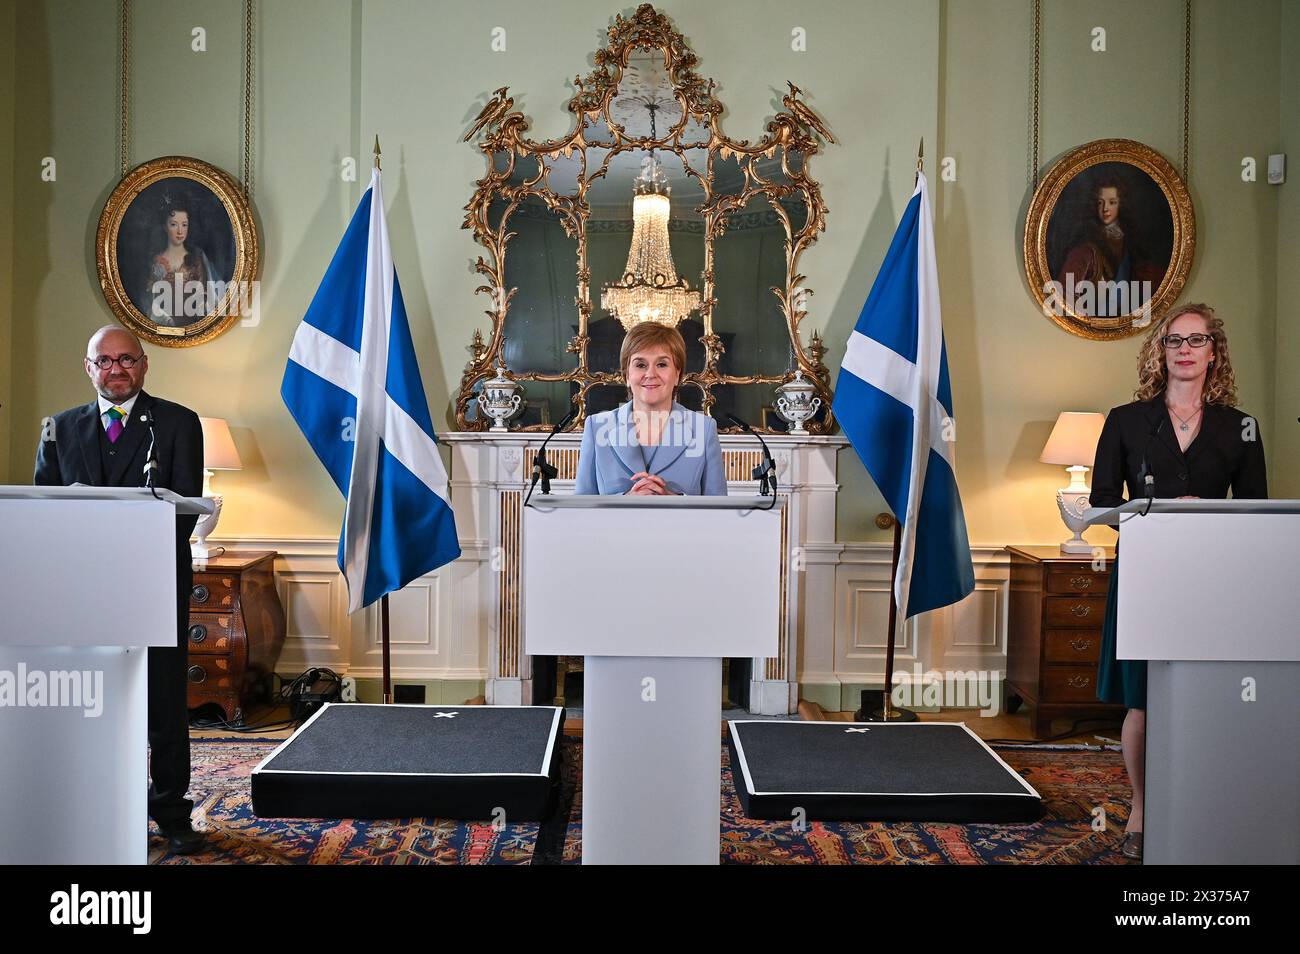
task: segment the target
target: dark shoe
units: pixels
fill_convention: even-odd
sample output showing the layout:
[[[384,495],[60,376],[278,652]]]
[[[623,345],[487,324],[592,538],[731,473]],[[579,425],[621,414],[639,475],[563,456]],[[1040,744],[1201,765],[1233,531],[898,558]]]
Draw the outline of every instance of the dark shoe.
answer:
[[[168,852],[177,855],[188,855],[200,851],[205,845],[205,836],[202,832],[198,832],[187,826],[186,828],[172,831],[166,834]]]
[[[1121,849],[1122,854],[1127,858],[1134,860],[1141,860],[1143,851],[1143,832],[1128,832],[1125,836]]]

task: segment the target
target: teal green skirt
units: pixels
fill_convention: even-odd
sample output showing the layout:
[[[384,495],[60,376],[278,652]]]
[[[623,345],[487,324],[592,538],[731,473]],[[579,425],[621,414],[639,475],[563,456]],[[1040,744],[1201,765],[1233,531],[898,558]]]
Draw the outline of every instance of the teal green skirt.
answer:
[[[1118,660],[1116,655],[1117,649],[1117,594],[1119,573],[1117,559],[1112,565],[1102,630],[1102,639],[1098,667],[1097,698],[1104,702],[1121,704],[1130,709],[1145,709],[1147,689],[1147,660]]]

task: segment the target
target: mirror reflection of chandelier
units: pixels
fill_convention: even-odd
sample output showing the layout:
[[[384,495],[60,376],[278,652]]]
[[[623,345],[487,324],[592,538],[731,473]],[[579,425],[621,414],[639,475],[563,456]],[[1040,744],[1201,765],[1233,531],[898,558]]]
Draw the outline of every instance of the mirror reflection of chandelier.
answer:
[[[672,256],[668,228],[670,213],[670,187],[652,147],[649,155],[642,161],[641,173],[634,182],[632,242],[622,279],[602,286],[601,307],[619,320],[627,331],[642,321],[653,321],[673,327],[701,305],[701,293],[690,289],[686,281],[678,276]],[[660,106],[653,99],[646,104],[651,120],[651,139],[656,138],[655,113]]]

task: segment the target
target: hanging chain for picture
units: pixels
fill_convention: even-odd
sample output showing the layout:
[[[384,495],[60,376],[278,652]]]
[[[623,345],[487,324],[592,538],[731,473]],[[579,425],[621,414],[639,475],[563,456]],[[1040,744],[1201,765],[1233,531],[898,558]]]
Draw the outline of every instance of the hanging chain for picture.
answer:
[[[1041,0],[1033,0],[1033,21],[1032,114],[1032,185],[1036,192],[1039,180],[1039,138],[1041,47]],[[1192,0],[1184,0],[1184,54],[1182,147],[1181,164],[1182,176],[1185,183],[1189,181],[1190,98],[1191,82],[1192,31]]]
[[[1041,0],[1034,0],[1033,37],[1032,118],[1032,176],[1033,190],[1037,190],[1039,175],[1039,121],[1041,22]]]
[[[1190,110],[1191,60],[1192,50],[1192,5],[1191,0],[1185,0],[1185,23],[1183,105],[1182,172],[1184,183],[1189,182],[1189,144]]]
[[[119,18],[121,45],[121,68],[120,87],[121,91],[120,112],[119,147],[120,175],[124,178],[129,170],[129,29],[130,10],[129,0],[120,0],[119,9]]]
[[[243,152],[241,174],[241,180],[246,199],[252,196],[252,159],[254,64],[255,45],[254,40],[254,0],[244,0],[244,105]]]
[[[252,187],[253,98],[255,67],[254,18],[254,0],[244,0],[243,95],[243,148],[239,178],[246,198],[251,197]],[[129,154],[130,86],[130,0],[119,0],[119,19],[121,46],[119,153],[120,176],[124,178],[130,170]]]

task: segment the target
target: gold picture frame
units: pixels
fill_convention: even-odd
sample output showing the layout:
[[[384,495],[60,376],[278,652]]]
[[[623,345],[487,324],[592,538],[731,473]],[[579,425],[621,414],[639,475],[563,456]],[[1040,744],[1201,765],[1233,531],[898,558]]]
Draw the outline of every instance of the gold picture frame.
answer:
[[[193,157],[167,156],[147,161],[128,172],[110,195],[101,214],[96,235],[96,262],[100,286],[108,305],[119,322],[143,340],[166,347],[190,347],[213,339],[256,310],[260,241],[250,204],[240,183],[216,166]]]
[[[720,386],[787,383],[799,372],[814,385],[826,411],[805,426],[811,434],[829,434],[834,427],[830,373],[823,360],[826,348],[817,329],[805,340],[801,331],[810,290],[800,269],[801,256],[825,230],[828,211],[818,182],[809,175],[808,165],[834,137],[821,117],[801,98],[804,92],[792,83],[761,137],[754,141],[728,138],[720,129],[723,110],[714,81],[697,74],[698,57],[668,17],[645,2],[631,16],[617,15],[607,31],[608,43],[594,52],[594,70],[573,80],[576,90],[566,106],[573,119],[570,130],[559,138],[539,141],[527,137],[531,121],[515,107],[507,86],[492,92],[465,137],[483,153],[487,173],[476,181],[462,225],[485,251],[472,266],[486,281],[476,291],[490,297],[488,334],[475,329],[453,411],[458,430],[486,431],[491,421],[470,415],[482,384],[504,366],[510,379],[522,382],[563,383],[574,388],[572,403],[579,412],[574,427],[581,427],[588,414],[589,395],[594,388],[625,385],[622,373],[592,367],[590,326],[601,289],[594,288],[587,246],[591,215],[588,188],[608,174],[612,159],[622,153],[653,148],[687,166],[686,156],[700,153],[699,170],[689,172],[702,194],[704,261],[700,283],[703,367],[683,374],[680,386],[700,390],[702,411],[710,413]],[[789,341],[791,363],[782,373],[728,374],[720,362],[727,347],[712,323],[717,303],[714,244],[756,197],[765,197],[784,234],[784,261],[780,283],[767,289],[778,306]],[[574,271],[575,332],[564,347],[575,358],[571,369],[516,369],[504,357],[505,325],[516,290],[506,278],[507,246],[516,235],[508,218],[530,199],[551,212],[577,249]],[[652,135],[649,128],[636,132],[613,110],[624,86],[633,91],[637,80],[629,62],[637,55],[649,55],[668,78],[676,119]],[[729,193],[715,186],[715,164],[733,162],[743,178],[740,190]],[[551,164],[564,157],[580,166],[574,185],[558,188],[551,181]],[[794,221],[782,201],[796,203],[804,212],[802,221]],[[544,424],[512,426],[523,431],[550,429]],[[506,213],[492,218],[493,201],[503,203]]]
[[[1190,273],[1197,241],[1194,208],[1182,177],[1167,159],[1149,146],[1128,139],[1103,139],[1074,148],[1052,165],[1037,187],[1027,213],[1023,242],[1024,267],[1030,290],[1044,315],[1069,333],[1092,340],[1113,340],[1132,336],[1159,318],[1177,301]]]

